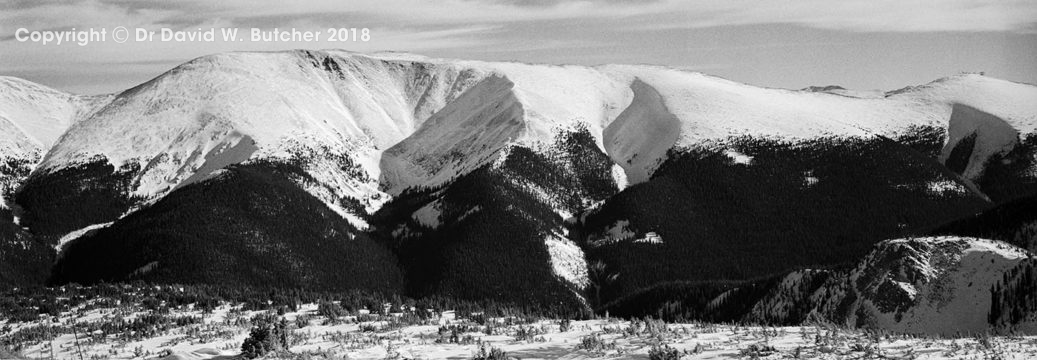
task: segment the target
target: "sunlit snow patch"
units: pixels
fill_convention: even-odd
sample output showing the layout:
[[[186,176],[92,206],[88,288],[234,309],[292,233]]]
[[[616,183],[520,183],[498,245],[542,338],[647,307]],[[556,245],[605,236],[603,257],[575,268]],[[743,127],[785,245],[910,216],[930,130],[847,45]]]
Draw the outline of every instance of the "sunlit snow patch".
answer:
[[[412,215],[412,219],[422,225],[431,228],[436,228],[441,225],[440,218],[442,212],[441,210],[439,201],[434,201],[427,204],[413,213]]]
[[[587,271],[587,266],[583,251],[574,243],[559,234],[552,234],[545,239],[550,256],[550,260],[554,273],[558,276],[581,289],[586,287],[589,283]]]
[[[731,149],[728,149],[723,153],[727,156],[732,160],[734,164],[747,165],[751,165],[753,157]]]
[[[611,174],[619,190],[623,190],[628,186],[628,182],[627,177],[625,171],[621,166],[617,164],[613,164],[611,168]]]
[[[815,177],[813,171],[811,170],[812,171],[807,171],[803,173],[804,178],[803,181],[804,186],[809,187],[811,187],[815,185],[819,182],[819,178]]]
[[[950,194],[965,194],[968,190],[959,183],[947,180],[943,180],[941,181],[934,181],[927,183],[926,190],[931,194],[937,195]]]

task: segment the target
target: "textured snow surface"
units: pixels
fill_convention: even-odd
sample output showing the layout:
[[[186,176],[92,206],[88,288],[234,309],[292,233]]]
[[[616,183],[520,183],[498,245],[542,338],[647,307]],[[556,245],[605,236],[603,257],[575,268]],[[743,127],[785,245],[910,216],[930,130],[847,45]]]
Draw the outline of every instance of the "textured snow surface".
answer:
[[[496,323],[494,334],[484,334],[485,327],[455,316],[454,311],[444,311],[437,320],[385,330],[387,315],[369,315],[369,320],[346,315],[334,324],[325,324],[316,304],[302,304],[297,311],[284,313],[291,330],[300,341],[292,344],[288,350],[296,357],[367,359],[471,359],[480,347],[477,343],[459,344],[441,341],[440,326],[457,326],[474,330],[460,334],[504,351],[511,357],[525,359],[645,359],[655,343],[690,352],[683,359],[765,358],[856,359],[872,357],[877,353],[886,358],[953,359],[1031,359],[1037,356],[1037,336],[934,338],[885,335],[821,326],[773,327],[694,323],[671,323],[655,333],[647,331],[644,324],[619,319],[573,320],[566,332],[561,330],[558,320],[542,320],[527,324],[506,325],[501,318],[488,319]],[[154,336],[126,341],[111,335],[96,334],[88,342],[68,332],[28,344],[20,353],[26,358],[50,358],[52,348],[55,359],[94,358],[129,359],[224,359],[239,358],[241,343],[247,338],[251,326],[248,320],[259,313],[223,305],[208,314],[191,308],[172,309],[170,315],[200,317],[203,323],[172,327],[157,332]],[[74,324],[113,322],[117,317],[128,320],[148,315],[148,311],[124,304],[117,307],[101,307],[64,314],[58,319],[47,318],[27,323],[11,323],[11,332],[61,321],[66,331]],[[579,345],[589,337],[596,337],[613,348],[585,349]],[[520,340],[518,332],[531,329],[541,332],[542,341]],[[301,316],[310,317],[305,327],[297,328],[296,321]],[[765,346],[774,348],[758,352],[746,351],[754,347],[762,350]],[[137,348],[148,356],[134,356]],[[164,357],[155,355],[171,353]]]
[[[24,143],[45,150],[52,146],[68,127],[81,118],[85,117],[108,100],[109,96],[79,96],[66,93],[24,80],[16,78],[0,76],[0,131],[0,147],[11,145],[11,142]]]
[[[561,278],[580,289],[586,288],[589,284],[587,265],[584,252],[572,241],[561,234],[556,234],[549,235],[545,240],[550,257],[551,266],[556,276]]]

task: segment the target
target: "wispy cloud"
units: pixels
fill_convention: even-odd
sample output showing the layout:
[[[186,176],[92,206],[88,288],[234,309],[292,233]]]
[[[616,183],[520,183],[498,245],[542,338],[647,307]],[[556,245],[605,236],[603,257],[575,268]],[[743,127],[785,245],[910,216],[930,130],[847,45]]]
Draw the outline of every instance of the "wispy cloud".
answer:
[[[823,0],[771,1],[761,2],[755,1],[736,0],[716,3],[713,7],[705,5],[674,14],[685,18],[652,25],[658,27],[705,27],[721,25],[744,25],[778,23],[794,24],[825,29],[867,32],[929,32],[952,31],[1030,31],[1037,20],[1037,2],[1025,0],[948,0],[944,1],[904,0],[830,1]],[[696,15],[696,10],[711,8],[703,15]]]
[[[772,1],[738,0],[717,1],[711,0],[588,0],[572,1],[550,0],[363,0],[356,1],[320,0],[302,2],[229,0],[225,1],[192,0],[180,2],[141,0],[96,0],[20,1],[7,2],[0,13],[0,34],[9,35],[18,27],[39,28],[105,26],[175,27],[188,28],[203,24],[226,23],[238,26],[358,26],[392,28],[409,28],[427,26],[501,24],[551,20],[619,20],[625,28],[648,30],[782,23],[837,30],[875,32],[985,31],[1032,31],[1037,20],[1037,2],[1030,0],[858,0],[782,0]]]
[[[673,33],[737,26],[791,26],[849,33],[1034,33],[1037,28],[1037,1],[1029,0],[795,0],[572,0],[315,0],[300,2],[277,0],[190,0],[177,2],[158,0],[10,0],[0,2],[0,72],[16,68],[21,73],[69,72],[109,64],[133,63],[141,73],[160,73],[169,64],[212,53],[236,50],[275,50],[295,48],[345,48],[356,51],[398,50],[456,57],[519,59],[542,58],[570,63],[607,62],[645,58],[636,53],[647,46],[668,47],[654,39],[665,32],[674,41]],[[12,35],[18,27],[40,30],[117,26],[186,29],[199,27],[282,28],[293,27],[316,31],[331,27],[370,27],[372,42],[327,43],[153,43],[44,46],[16,42]],[[691,50],[782,47],[797,47],[799,42],[813,46],[812,39],[774,39],[772,44],[710,42],[679,45],[685,55]]]

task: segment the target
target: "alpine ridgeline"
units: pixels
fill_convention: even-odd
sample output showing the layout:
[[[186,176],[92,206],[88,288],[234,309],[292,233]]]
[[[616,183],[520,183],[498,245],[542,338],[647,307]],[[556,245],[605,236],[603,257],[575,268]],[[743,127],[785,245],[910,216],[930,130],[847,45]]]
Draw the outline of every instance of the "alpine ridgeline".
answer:
[[[759,88],[692,72],[649,66],[558,66],[434,59],[399,53],[358,54],[340,51],[295,51],[270,53],[229,53],[197,58],[137,87],[110,96],[84,97],[65,94],[17,79],[3,79],[0,90],[1,206],[0,228],[4,283],[39,283],[50,268],[49,283],[145,280],[150,282],[217,283],[349,289],[491,301],[563,311],[626,309],[648,296],[664,300],[693,293],[705,298],[736,289],[761,299],[770,288],[744,291],[747,280],[769,278],[801,268],[840,269],[859,262],[882,240],[929,234],[947,223],[1037,194],[1037,87],[975,75],[961,75],[891,92],[857,92],[834,87],[788,90]],[[713,315],[744,316],[755,301],[732,307],[718,301]]]

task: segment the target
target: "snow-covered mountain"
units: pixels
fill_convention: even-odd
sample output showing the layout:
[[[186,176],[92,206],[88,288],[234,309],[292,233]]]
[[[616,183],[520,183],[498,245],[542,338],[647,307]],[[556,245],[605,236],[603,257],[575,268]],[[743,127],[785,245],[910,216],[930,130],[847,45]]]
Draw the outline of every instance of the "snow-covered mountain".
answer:
[[[317,181],[309,190],[345,216],[356,216],[340,208],[338,199],[351,198],[376,209],[378,202],[378,160],[380,153],[410,134],[425,118],[470,85],[479,75],[453,64],[422,64],[406,67],[363,56],[300,51],[280,53],[230,53],[200,58],[182,65],[146,83],[116,95],[109,105],[89,118],[74,125],[42,161],[37,177],[101,159],[117,168],[136,167],[127,195],[150,201],[161,197],[173,189],[202,179],[222,167],[257,157],[299,162]]]
[[[622,274],[616,283],[599,289],[610,300],[663,281],[751,278],[806,265],[832,265],[863,255],[875,241],[909,235],[1033,191],[1037,180],[1037,87],[974,75],[960,75],[884,94],[823,87],[801,91],[756,87],[697,73],[652,66],[614,65],[584,67],[437,59],[408,54],[301,51],[217,54],[192,60],[132,89],[105,97],[81,98],[10,79],[0,88],[2,125],[14,129],[0,143],[24,160],[16,200],[24,212],[23,221],[41,241],[81,243],[62,257],[61,274],[84,275],[76,281],[139,279],[141,255],[156,256],[155,238],[194,243],[211,239],[182,238],[227,223],[254,224],[255,218],[238,219],[251,211],[264,211],[267,221],[298,211],[326,213],[301,197],[311,196],[352,225],[346,226],[320,215],[321,238],[335,241],[369,235],[393,249],[409,279],[408,291],[480,299],[551,294],[546,303],[587,304],[585,293],[592,285],[587,263],[597,261]],[[113,245],[100,239],[115,239],[126,246],[126,263],[105,269],[102,279],[88,279],[91,255]],[[236,240],[265,239],[263,249],[292,246],[279,227],[264,223],[255,234],[227,234]],[[246,197],[287,199],[285,204],[230,203],[203,212],[188,209],[231,193]],[[173,282],[185,267],[162,262],[147,269],[155,278]],[[478,278],[511,272],[526,277],[502,282]],[[297,271],[307,259],[292,258],[278,264]],[[304,192],[284,190],[283,178]],[[233,189],[270,183],[270,189]],[[191,217],[204,213],[218,218],[199,221]]]
[[[535,147],[551,144],[558,129],[585,123],[601,149],[626,171],[624,175],[632,184],[646,180],[672,146],[700,146],[743,134],[784,139],[883,135],[894,138],[920,126],[949,129],[948,142],[940,156],[945,162],[959,141],[976,132],[978,144],[963,172],[970,181],[982,176],[986,158],[1009,151],[1019,138],[1037,130],[1037,88],[974,75],[949,78],[881,98],[860,98],[754,87],[696,73],[646,66],[576,67],[444,60],[392,53],[365,55],[335,51],[270,53],[231,53],[203,57],[182,65],[146,83],[116,95],[102,110],[78,123],[47,153],[37,173],[42,175],[95,160],[99,154],[117,169],[134,162],[140,169],[134,176],[130,195],[152,200],[226,165],[254,158],[305,159],[307,170],[320,184],[309,190],[334,206],[341,197],[359,200],[370,213],[387,197],[413,186],[435,186],[493,160],[493,155],[509,143]],[[74,106],[45,106],[53,123],[66,125]],[[61,131],[53,126],[35,130],[31,139],[45,148]],[[348,157],[355,175],[342,177],[342,157]]]

